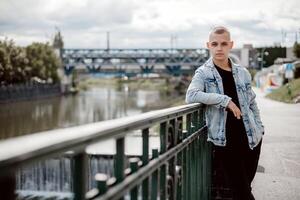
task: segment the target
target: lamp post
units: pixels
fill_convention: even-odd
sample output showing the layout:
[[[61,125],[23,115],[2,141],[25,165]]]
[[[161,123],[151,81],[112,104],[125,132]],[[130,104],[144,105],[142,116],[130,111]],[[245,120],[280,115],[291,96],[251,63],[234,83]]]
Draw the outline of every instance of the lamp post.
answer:
[[[258,61],[261,61],[260,65],[260,69],[264,68],[263,67],[264,60],[264,56],[268,56],[269,54],[270,53],[266,51],[266,48],[262,48],[259,54],[260,54],[260,58],[259,56]]]

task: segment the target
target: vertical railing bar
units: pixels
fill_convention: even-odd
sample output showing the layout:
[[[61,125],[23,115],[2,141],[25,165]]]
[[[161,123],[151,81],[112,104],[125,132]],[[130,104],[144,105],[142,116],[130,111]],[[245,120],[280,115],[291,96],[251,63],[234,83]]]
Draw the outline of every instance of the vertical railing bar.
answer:
[[[195,177],[196,173],[196,164],[195,158],[196,160],[195,153],[195,144],[194,140],[191,144],[191,191],[192,189],[191,193],[192,197],[191,199],[196,199],[196,193],[197,195],[196,186],[196,178],[198,177]],[[196,116],[194,111],[192,114],[192,133],[190,134],[193,134],[197,129]]]
[[[15,200],[16,198],[15,190],[16,188],[16,172],[14,171],[8,171],[7,170],[6,175],[2,175],[0,179],[0,189],[1,199],[10,200]]]
[[[85,198],[85,194],[87,190],[87,185],[88,161],[88,157],[86,153],[85,152],[81,152],[77,154],[76,154],[73,159],[74,166],[73,171],[74,171],[73,178],[73,184],[74,200],[81,200]]]
[[[142,130],[143,148],[142,160],[143,166],[147,165],[149,161],[149,128],[147,128]],[[142,184],[142,194],[143,200],[148,200],[149,198],[149,178],[145,178]]]
[[[99,192],[99,195],[105,194],[108,188],[107,186],[108,176],[105,174],[103,174],[99,173],[95,175],[95,180],[97,184],[97,188]]]
[[[182,161],[183,167],[183,174],[182,172],[183,180],[183,200],[187,199],[188,198],[187,196],[188,184],[187,180],[188,182],[187,176],[188,178],[187,171],[187,148],[184,148],[183,151],[183,163]],[[183,132],[183,138],[184,140],[187,136],[187,132],[185,129]]]
[[[183,151],[180,151],[177,156],[177,163],[179,176],[177,178],[177,192],[176,196],[177,200],[181,200],[182,199],[183,191],[183,184],[182,186],[183,180],[183,176],[182,178],[183,170]],[[176,124],[177,130],[177,144],[182,142],[183,135],[182,130],[183,117],[181,116],[179,117],[178,117],[176,121],[177,121],[177,126]]]
[[[170,159],[168,163],[169,165],[169,174],[171,178],[171,187],[169,197],[171,200],[175,200],[176,199],[176,195],[177,191],[176,192],[177,186],[176,188],[177,184],[176,168],[176,164],[177,156],[175,155],[174,157]],[[176,119],[172,119],[171,121],[170,119],[170,128],[172,131],[167,134],[171,134],[169,138],[169,139],[173,140],[168,142],[172,144],[170,147],[171,148],[175,146],[177,141],[177,135],[176,130],[177,132],[176,123]]]
[[[187,198],[185,198],[191,200],[191,195],[192,191],[191,184],[192,177],[190,176],[192,175],[191,172],[192,168],[191,167],[191,145],[190,143],[187,147],[186,155],[187,161],[187,187]],[[192,115],[191,113],[186,115],[186,122],[187,136],[190,136],[192,133],[192,129],[191,125],[192,121]]]
[[[206,160],[208,160],[207,165],[208,172],[207,176],[208,180],[207,189],[208,195],[207,200],[210,200],[211,199],[211,195],[212,187],[211,189],[212,181],[212,144],[207,142],[206,141],[207,154],[208,159]]]
[[[163,164],[160,169],[160,198],[161,200],[166,199],[167,186],[166,177],[166,164]],[[167,122],[164,122],[160,124],[160,154],[162,154],[166,152],[167,150],[167,132],[166,134],[167,128]]]
[[[139,158],[131,158],[129,161],[130,165],[131,173],[134,173],[138,171],[138,169],[139,165],[138,167]],[[130,199],[133,200],[137,200],[138,198],[138,186],[134,187],[130,192]]]
[[[116,139],[116,152],[115,159],[114,172],[116,180],[116,183],[119,183],[123,181],[124,180],[124,176],[125,160],[125,152],[124,154],[125,146],[125,138],[123,137]],[[123,199],[123,196],[122,198],[119,199]]]
[[[200,166],[199,167],[199,173],[201,177],[200,186],[199,184],[200,192],[200,198],[203,199],[205,195],[204,186],[205,188],[205,181],[203,165],[205,161],[204,162],[205,151],[205,147],[203,145],[204,136],[203,138],[202,134],[199,138],[200,154],[201,160],[199,162]]]
[[[196,183],[197,189],[196,187],[197,195],[197,199],[201,199],[201,190],[200,185],[202,180],[200,168],[201,168],[201,159],[202,161],[201,153],[201,149],[199,141],[199,137],[198,136],[195,140],[195,147],[196,145],[195,149],[196,155],[195,154],[196,160]]]
[[[158,170],[157,170],[153,172],[151,180],[151,200],[155,200],[157,199],[158,189]],[[153,159],[157,158],[159,153],[158,154],[158,149],[153,149],[152,152],[152,157]]]

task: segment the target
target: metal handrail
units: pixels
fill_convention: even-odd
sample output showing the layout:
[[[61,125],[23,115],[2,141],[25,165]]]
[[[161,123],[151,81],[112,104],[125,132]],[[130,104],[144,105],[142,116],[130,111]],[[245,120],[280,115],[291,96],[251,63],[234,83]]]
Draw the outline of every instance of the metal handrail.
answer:
[[[144,113],[139,115],[126,117],[119,119],[109,120],[101,122],[89,124],[73,127],[61,129],[42,132],[5,140],[0,142],[0,173],[13,168],[21,164],[43,158],[44,157],[50,157],[70,150],[75,151],[83,151],[86,146],[108,138],[118,138],[123,137],[130,131],[147,127],[165,120],[173,118],[177,116],[188,114],[193,112],[200,105],[196,103],[196,104],[185,105]]]
[[[207,127],[203,127],[194,134],[183,140],[180,144],[173,148],[169,150],[165,153],[154,159],[150,161],[147,165],[128,177],[126,177],[126,181],[124,181],[118,185],[113,188],[99,199],[100,200],[108,200],[119,199],[123,196],[126,191],[123,189],[125,188],[128,190],[132,189],[136,184],[140,183],[146,178],[150,175],[169,160],[170,158],[174,156],[185,148],[201,133],[205,131]]]
[[[130,190],[132,199],[137,199],[137,188],[141,182],[143,200],[149,198],[149,177],[151,177],[151,199],[156,199],[158,192],[158,169],[160,172],[160,199],[166,199],[167,195],[167,186],[172,187],[168,199],[177,199],[176,195],[181,197],[178,199],[209,199],[210,169],[210,146],[206,141],[207,128],[204,123],[203,114],[203,110],[201,104],[197,104],[184,105],[150,112],[128,117],[90,124],[38,133],[5,140],[0,142],[0,181],[4,180],[4,184],[11,182],[8,186],[9,191],[6,199],[14,199],[13,194],[15,174],[18,167],[37,161],[59,155],[72,151],[72,169],[74,174],[72,183],[75,199],[86,199],[116,200],[122,198]],[[114,180],[111,185],[105,180],[100,181],[95,178],[98,185],[98,189],[95,188],[87,193],[87,181],[88,163],[86,149],[88,145],[107,139],[116,139],[116,149],[114,169]],[[136,162],[129,161],[132,168],[125,169],[124,139],[128,133],[135,130],[142,130],[143,153],[139,167]],[[160,134],[161,150],[153,149],[151,161],[149,158],[149,128],[160,123]],[[186,116],[186,130],[183,130],[184,116]],[[106,175],[97,174],[102,178]]]

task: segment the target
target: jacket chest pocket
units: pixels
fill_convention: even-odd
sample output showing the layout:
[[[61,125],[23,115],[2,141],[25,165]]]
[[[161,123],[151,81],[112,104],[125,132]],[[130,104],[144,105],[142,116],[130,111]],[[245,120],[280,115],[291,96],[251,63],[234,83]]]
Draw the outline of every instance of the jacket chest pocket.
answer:
[[[251,83],[245,83],[243,84],[238,84],[238,91],[243,94],[241,95],[243,96],[245,101],[249,103],[251,95]]]
[[[218,85],[216,80],[214,79],[205,79],[205,92],[210,93],[219,93]]]

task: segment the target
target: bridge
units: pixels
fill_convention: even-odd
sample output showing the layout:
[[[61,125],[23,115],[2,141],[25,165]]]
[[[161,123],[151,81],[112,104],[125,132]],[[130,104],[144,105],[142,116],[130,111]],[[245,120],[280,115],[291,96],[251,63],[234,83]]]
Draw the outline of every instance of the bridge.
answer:
[[[134,76],[138,74],[161,73],[169,74],[177,76],[186,73],[191,74],[208,59],[209,53],[207,49],[197,48],[199,49],[62,49],[61,54],[66,75],[72,74],[73,69],[81,70],[85,70],[91,73],[122,73],[128,76]]]

